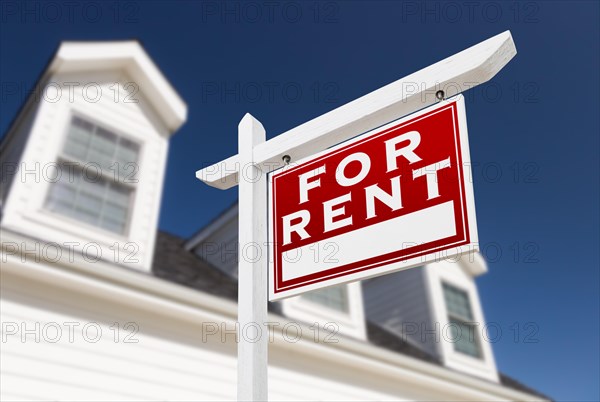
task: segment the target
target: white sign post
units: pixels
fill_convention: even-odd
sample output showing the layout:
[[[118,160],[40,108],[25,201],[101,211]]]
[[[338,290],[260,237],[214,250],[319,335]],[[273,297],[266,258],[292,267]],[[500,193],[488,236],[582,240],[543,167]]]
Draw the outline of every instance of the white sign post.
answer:
[[[197,178],[214,187],[224,189],[239,185],[239,270],[238,313],[240,330],[238,349],[238,400],[266,400],[268,396],[267,379],[267,357],[268,335],[264,326],[267,318],[268,271],[267,230],[267,174],[283,166],[282,158],[288,154],[294,162],[308,157],[363,133],[436,103],[441,93],[446,99],[490,80],[517,54],[510,31],[506,31],[483,42],[357,99],[265,142],[265,130],[258,121],[248,114],[242,120],[239,125],[238,154],[225,160],[196,172]]]
[[[269,329],[263,327],[267,321],[267,254],[264,246],[267,240],[266,213],[267,177],[255,166],[255,147],[265,141],[265,130],[260,122],[247,113],[238,125],[238,148],[241,170],[239,186],[239,196],[240,204],[238,222],[239,247],[238,252],[238,323],[239,327],[238,340],[238,400],[262,401],[267,399],[267,364],[268,334],[263,333]]]

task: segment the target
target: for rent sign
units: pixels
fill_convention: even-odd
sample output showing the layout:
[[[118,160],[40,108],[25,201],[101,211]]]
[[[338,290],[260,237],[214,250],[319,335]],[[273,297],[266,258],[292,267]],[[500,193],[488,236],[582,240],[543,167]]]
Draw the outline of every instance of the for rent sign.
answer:
[[[271,301],[323,287],[367,278],[420,265],[426,262],[476,249],[477,237],[466,122],[463,97],[457,97],[378,128],[271,175],[269,189],[269,238],[270,247],[269,293]]]

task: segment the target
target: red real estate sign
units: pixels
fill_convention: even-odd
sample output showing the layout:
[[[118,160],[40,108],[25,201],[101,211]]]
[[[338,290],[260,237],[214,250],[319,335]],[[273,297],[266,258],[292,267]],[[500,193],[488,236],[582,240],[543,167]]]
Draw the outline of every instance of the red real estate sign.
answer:
[[[312,290],[402,270],[477,249],[477,235],[464,104],[463,97],[457,97],[371,131],[271,175],[269,186],[269,242],[270,246],[269,299],[276,300]]]

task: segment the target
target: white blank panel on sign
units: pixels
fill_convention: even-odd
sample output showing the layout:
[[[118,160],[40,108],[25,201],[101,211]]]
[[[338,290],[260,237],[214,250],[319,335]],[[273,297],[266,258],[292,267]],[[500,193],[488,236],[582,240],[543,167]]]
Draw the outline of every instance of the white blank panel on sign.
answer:
[[[424,244],[456,235],[456,225],[453,215],[454,205],[453,201],[449,201],[411,214],[391,219],[375,225],[369,226],[318,242],[287,251],[283,254],[283,280],[287,281],[307,275],[327,270],[336,266],[349,264],[370,258],[375,255],[383,255],[418,244]],[[427,222],[437,222],[434,227],[428,227]],[[381,237],[381,233],[393,234]]]

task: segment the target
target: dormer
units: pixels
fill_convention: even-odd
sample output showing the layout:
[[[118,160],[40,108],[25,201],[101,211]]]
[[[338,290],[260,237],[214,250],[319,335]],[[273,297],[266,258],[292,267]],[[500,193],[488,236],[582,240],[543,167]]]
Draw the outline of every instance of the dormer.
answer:
[[[446,260],[434,263],[425,267],[427,293],[430,301],[432,322],[438,323],[439,331],[441,336],[437,345],[437,353],[447,367],[496,382],[499,381],[495,360],[490,340],[497,336],[497,328],[493,326],[489,327],[486,322],[475,281],[476,277],[487,272],[487,266],[483,257],[478,253],[462,254],[456,261]]]
[[[41,242],[48,242],[88,257],[88,262],[100,259],[122,266],[148,272],[151,266],[169,141],[170,137],[186,120],[187,106],[136,40],[117,42],[66,42],[62,43],[0,145],[2,169],[2,189],[0,193],[3,230],[10,230]]]
[[[476,277],[488,272],[484,258],[478,253],[467,253],[453,259],[430,263],[423,266],[363,281],[364,302],[367,318],[395,333],[410,344],[439,359],[446,367],[495,382],[499,381],[494,355],[489,339],[495,337],[494,328],[487,327],[475,281]]]

